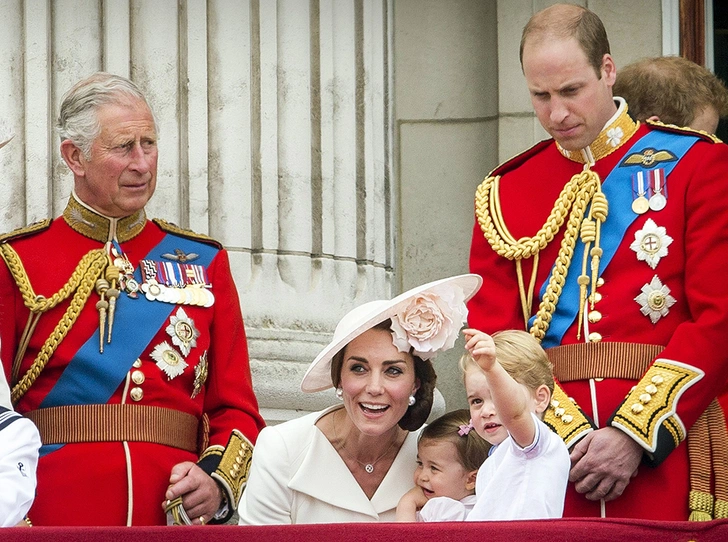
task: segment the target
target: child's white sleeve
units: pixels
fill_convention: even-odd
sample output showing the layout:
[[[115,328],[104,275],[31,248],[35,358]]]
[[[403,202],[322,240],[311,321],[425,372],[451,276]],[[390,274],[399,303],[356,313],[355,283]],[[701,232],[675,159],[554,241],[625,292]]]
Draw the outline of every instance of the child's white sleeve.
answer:
[[[38,430],[32,422],[13,411],[0,406],[0,489],[0,526],[4,527],[17,525],[24,518],[31,506],[35,495],[38,454],[41,442]]]
[[[424,522],[464,521],[467,515],[467,510],[464,504],[460,501],[447,497],[434,497],[429,500],[417,514],[417,522]]]

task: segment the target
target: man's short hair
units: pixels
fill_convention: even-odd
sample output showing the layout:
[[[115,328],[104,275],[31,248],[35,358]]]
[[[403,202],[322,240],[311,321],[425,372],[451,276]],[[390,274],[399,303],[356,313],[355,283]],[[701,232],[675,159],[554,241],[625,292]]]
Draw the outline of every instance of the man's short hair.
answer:
[[[124,77],[104,72],[97,72],[77,83],[64,94],[61,103],[60,112],[56,128],[61,140],[71,140],[81,151],[86,158],[90,158],[90,153],[93,142],[100,133],[101,127],[98,122],[97,113],[100,107],[110,104],[125,104],[131,102],[143,102],[151,110],[145,96],[137,86],[130,80]]]
[[[531,18],[524,28],[520,45],[520,61],[523,68],[523,52],[527,38],[541,40],[546,37],[560,39],[576,38],[585,54],[590,65],[594,68],[598,78],[601,79],[601,71],[604,55],[610,53],[610,46],[606,31],[602,22],[596,14],[589,10],[580,6],[568,4],[556,4],[537,13]]]
[[[677,56],[662,56],[642,59],[619,70],[613,90],[615,95],[623,97],[627,102],[630,115],[635,119],[642,121],[653,116],[659,117],[661,122],[683,126],[689,126],[698,114],[707,107],[714,107],[720,117],[728,117],[728,90],[723,82],[707,69],[687,59]]]

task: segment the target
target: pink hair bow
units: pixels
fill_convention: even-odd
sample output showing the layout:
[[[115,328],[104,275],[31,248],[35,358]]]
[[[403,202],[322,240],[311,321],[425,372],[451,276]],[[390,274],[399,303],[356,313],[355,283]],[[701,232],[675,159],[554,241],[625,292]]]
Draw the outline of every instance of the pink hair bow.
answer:
[[[459,426],[459,427],[458,433],[460,437],[468,435],[470,431],[474,428],[472,424],[472,420],[471,419],[467,425],[464,424]]]

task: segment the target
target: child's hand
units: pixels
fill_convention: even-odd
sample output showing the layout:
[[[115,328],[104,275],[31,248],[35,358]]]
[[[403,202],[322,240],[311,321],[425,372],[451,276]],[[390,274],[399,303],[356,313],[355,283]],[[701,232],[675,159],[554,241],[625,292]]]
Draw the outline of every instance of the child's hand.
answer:
[[[402,496],[396,508],[396,521],[412,522],[416,521],[416,513],[426,504],[427,500],[422,489],[418,486],[415,486]]]
[[[492,338],[487,334],[478,330],[472,329],[464,329],[463,333],[467,341],[465,347],[470,353],[478,365],[485,371],[491,370],[496,361],[496,352],[495,345]]]

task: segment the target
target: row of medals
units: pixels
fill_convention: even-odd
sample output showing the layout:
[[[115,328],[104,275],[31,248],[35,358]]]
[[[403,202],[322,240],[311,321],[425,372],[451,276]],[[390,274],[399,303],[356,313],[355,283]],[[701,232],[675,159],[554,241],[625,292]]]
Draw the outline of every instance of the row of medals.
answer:
[[[183,287],[161,284],[154,278],[145,278],[141,286],[133,276],[134,267],[125,255],[120,256],[115,254],[114,265],[120,269],[120,288],[127,293],[128,297],[134,299],[138,297],[141,292],[150,301],[154,300],[168,303],[208,307],[213,306],[215,300],[214,295],[209,288],[202,284],[188,284]]]

